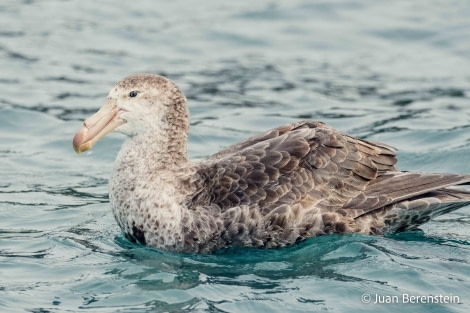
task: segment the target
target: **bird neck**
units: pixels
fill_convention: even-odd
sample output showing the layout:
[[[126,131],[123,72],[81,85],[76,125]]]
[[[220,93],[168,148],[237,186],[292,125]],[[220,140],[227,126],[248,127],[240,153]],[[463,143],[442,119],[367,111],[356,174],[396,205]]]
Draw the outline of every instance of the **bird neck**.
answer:
[[[165,124],[143,132],[128,138],[123,145],[118,157],[118,162],[122,162],[132,166],[138,172],[147,171],[151,171],[166,169],[170,170],[178,168],[182,166],[188,162],[187,155],[187,142],[189,125],[178,125],[166,123]]]

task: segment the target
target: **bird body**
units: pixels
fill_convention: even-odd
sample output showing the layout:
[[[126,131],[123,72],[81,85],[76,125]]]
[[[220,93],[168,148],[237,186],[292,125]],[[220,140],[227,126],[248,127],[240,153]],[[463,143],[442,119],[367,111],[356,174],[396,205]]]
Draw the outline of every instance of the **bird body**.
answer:
[[[450,187],[470,183],[470,175],[400,172],[395,166],[397,159],[393,147],[360,139],[342,133],[320,122],[302,121],[278,127],[230,146],[202,161],[192,162],[187,159],[187,139],[189,128],[189,116],[185,97],[174,83],[163,77],[150,74],[137,74],[125,78],[112,89],[103,108],[85,122],[85,127],[74,137],[74,148],[79,153],[90,148],[95,142],[112,130],[120,131],[128,136],[117,157],[110,183],[110,200],[114,215],[120,227],[129,239],[160,249],[180,252],[209,253],[222,248],[234,246],[268,248],[290,245],[316,235],[357,233],[380,235],[413,229],[439,215],[470,204],[470,191]]]

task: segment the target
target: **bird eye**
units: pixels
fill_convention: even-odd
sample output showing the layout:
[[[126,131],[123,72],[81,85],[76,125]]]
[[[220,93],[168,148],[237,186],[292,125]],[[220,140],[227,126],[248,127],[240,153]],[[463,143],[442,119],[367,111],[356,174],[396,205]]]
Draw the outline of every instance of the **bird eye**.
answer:
[[[129,93],[129,97],[136,97],[138,95],[138,91],[132,91]]]

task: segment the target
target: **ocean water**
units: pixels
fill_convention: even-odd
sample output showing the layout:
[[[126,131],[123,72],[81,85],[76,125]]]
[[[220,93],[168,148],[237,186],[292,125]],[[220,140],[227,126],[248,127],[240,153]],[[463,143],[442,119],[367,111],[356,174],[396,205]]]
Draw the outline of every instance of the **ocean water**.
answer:
[[[286,123],[307,119],[321,120],[342,131],[366,139],[385,142],[398,148],[399,166],[402,170],[437,172],[470,173],[470,3],[466,1],[354,1],[346,0],[324,1],[178,1],[1,0],[0,5],[0,312],[317,312],[470,312],[470,207],[463,208],[424,225],[420,231],[384,237],[358,235],[317,237],[285,249],[269,250],[235,249],[212,255],[185,255],[158,251],[130,243],[121,234],[109,207],[107,187],[114,159],[123,139],[118,135],[109,135],[81,157],[72,150],[72,139],[82,122],[102,105],[111,86],[126,75],[138,72],[160,73],[173,79],[187,95],[191,114],[190,157],[199,160],[240,139]],[[411,303],[408,296],[448,296],[454,303]]]

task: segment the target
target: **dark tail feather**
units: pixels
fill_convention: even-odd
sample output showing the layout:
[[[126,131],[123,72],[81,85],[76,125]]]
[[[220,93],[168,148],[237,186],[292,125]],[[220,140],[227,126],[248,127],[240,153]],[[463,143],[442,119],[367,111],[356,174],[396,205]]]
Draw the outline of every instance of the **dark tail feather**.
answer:
[[[468,205],[470,205],[470,191],[460,189],[445,188],[424,194],[414,198],[393,204],[384,216],[385,227],[384,232],[389,234],[399,232],[415,229],[419,226],[438,216],[448,213]]]

